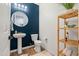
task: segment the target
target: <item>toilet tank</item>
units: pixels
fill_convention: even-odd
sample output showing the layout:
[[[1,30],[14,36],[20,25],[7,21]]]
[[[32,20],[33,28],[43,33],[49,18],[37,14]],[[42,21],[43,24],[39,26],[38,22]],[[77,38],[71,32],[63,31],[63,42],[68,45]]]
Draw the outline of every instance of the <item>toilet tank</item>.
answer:
[[[38,39],[38,34],[31,34],[31,38],[33,42],[34,41]]]

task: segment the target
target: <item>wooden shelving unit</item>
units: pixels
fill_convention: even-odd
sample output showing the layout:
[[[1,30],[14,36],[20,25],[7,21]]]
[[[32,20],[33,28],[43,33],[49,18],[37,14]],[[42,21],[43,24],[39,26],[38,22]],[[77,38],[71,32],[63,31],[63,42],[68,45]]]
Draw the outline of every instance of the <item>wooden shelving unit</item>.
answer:
[[[66,45],[70,45],[77,46],[78,44],[77,40],[74,40],[68,39],[66,42],[65,39],[61,39],[63,40],[58,40],[63,43],[64,43],[65,41]]]
[[[58,44],[57,49],[58,47],[57,52],[58,54],[56,55],[60,56],[64,56],[63,52],[62,54],[63,50],[67,47],[65,46],[70,45],[77,47],[78,49],[79,45],[79,37],[78,39],[79,33],[78,35],[79,31],[79,21],[77,19],[77,26],[72,28],[66,27],[64,26],[63,29],[60,25],[60,22],[63,18],[64,22],[64,25],[65,25],[67,21],[65,20],[69,20],[69,18],[77,17],[78,18],[79,17],[78,14],[78,10],[77,9],[75,10],[70,10],[63,14],[58,16],[58,21],[57,28],[58,26],[57,35],[57,39],[58,37],[57,42],[57,46]],[[77,39],[76,40],[70,39],[66,39],[67,34],[66,36],[67,32],[67,30],[77,30],[78,34],[77,32]],[[60,38],[60,30],[64,30],[64,38]],[[61,50],[60,49],[59,45],[60,47],[60,43],[64,43],[64,49]],[[77,48],[78,53],[76,54],[79,55],[79,52]],[[62,19],[61,20],[61,18],[62,18]],[[72,35],[73,35],[73,34],[72,33]]]

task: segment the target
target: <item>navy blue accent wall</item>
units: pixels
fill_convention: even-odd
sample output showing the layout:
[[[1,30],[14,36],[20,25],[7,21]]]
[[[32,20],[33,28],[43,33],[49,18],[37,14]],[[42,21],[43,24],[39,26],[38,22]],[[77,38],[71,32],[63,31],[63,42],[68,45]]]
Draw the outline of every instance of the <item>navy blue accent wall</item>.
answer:
[[[21,10],[18,10],[14,8],[14,4],[12,2],[11,7],[11,17],[13,13],[17,11],[20,11],[26,14],[27,15],[29,20],[27,25],[24,27],[19,27],[13,24],[14,30],[15,31],[11,31],[11,35],[13,38],[10,40],[10,50],[17,49],[17,39],[15,37],[14,39],[13,35],[17,29],[17,32],[21,32],[26,33],[26,35],[22,40],[22,47],[24,47],[29,46],[34,44],[31,38],[31,34],[39,34],[39,6],[35,4],[31,3],[20,3],[22,4],[28,7],[27,8],[28,10],[26,12]]]

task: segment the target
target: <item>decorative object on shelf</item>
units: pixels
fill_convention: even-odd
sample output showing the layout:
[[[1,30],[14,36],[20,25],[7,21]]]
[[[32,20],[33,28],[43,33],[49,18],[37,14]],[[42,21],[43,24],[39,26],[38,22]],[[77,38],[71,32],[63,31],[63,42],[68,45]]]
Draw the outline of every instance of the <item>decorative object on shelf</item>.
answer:
[[[68,21],[65,22],[65,27],[72,28],[73,28],[77,25],[73,24],[70,24],[69,26]]]
[[[74,7],[74,3],[63,3],[62,5],[67,9],[72,9]]]
[[[72,25],[67,25],[68,28],[73,28],[77,25],[74,24],[70,24]]]
[[[66,36],[65,41],[67,41],[67,37]]]
[[[67,31],[65,40],[66,42],[69,38],[69,33]]]

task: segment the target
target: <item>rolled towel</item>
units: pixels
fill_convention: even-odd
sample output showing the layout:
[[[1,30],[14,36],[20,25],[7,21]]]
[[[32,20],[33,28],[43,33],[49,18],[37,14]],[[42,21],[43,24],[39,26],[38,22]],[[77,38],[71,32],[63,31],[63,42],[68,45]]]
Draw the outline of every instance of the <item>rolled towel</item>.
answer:
[[[71,56],[72,52],[73,51],[66,48],[63,50],[63,54],[66,56]]]
[[[71,56],[72,52],[72,50],[67,50],[66,52],[66,56]]]

